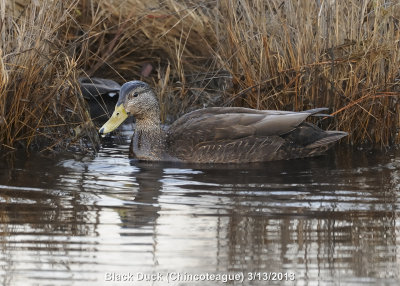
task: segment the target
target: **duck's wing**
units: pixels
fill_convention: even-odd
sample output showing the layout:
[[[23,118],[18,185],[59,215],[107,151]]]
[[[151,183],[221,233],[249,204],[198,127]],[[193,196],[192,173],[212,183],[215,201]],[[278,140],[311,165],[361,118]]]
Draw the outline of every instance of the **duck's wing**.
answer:
[[[169,151],[172,155],[180,157],[184,156],[186,161],[188,157],[204,157],[208,153],[207,158],[223,153],[228,155],[237,156],[237,152],[248,153],[254,152],[256,157],[257,151],[262,151],[263,154],[274,152],[283,144],[284,140],[280,136],[292,131],[310,115],[324,111],[319,109],[308,112],[297,112],[275,111],[266,110],[264,111],[245,108],[208,108],[195,111],[187,114],[180,118],[168,129],[167,144]]]
[[[299,112],[280,111],[270,110],[257,110],[246,108],[236,108],[224,107],[220,108],[209,108],[197,110],[189,113],[181,117],[171,125],[169,134],[174,137],[180,137],[184,138],[191,134],[205,134],[197,138],[200,141],[231,139],[243,137],[252,135],[265,136],[283,135],[291,131],[304,121],[308,116],[319,113],[326,109],[314,109],[309,111]]]

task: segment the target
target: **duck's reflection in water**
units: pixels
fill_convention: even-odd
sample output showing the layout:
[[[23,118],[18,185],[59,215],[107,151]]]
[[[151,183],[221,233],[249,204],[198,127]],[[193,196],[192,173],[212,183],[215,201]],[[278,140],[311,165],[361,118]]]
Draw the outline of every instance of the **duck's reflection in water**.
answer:
[[[341,156],[334,154],[318,158],[247,165],[196,165],[129,161],[124,152],[114,146],[104,148],[99,156],[86,160],[66,159],[21,158],[12,168],[0,163],[0,210],[2,233],[0,241],[4,285],[63,285],[72,281],[96,285],[102,284],[105,271],[129,272],[140,271],[146,273],[176,271],[189,273],[255,271],[295,272],[298,284],[328,284],[333,281],[367,281],[372,284],[396,285],[400,260],[398,253],[400,230],[398,219],[399,201],[399,161],[396,156],[391,159],[383,156],[364,156],[360,153]]]
[[[139,188],[147,189],[159,198],[150,195],[150,202],[157,202],[156,207],[158,214],[152,217],[156,220],[155,232],[158,236],[158,247],[154,249],[154,255],[158,257],[159,265],[165,267],[172,258],[177,268],[184,262],[196,260],[195,266],[204,270],[224,272],[229,271],[262,271],[266,269],[278,272],[294,272],[299,280],[333,280],[340,276],[350,280],[353,276],[374,278],[387,277],[389,285],[395,276],[398,258],[393,249],[397,249],[399,229],[396,217],[396,209],[398,205],[398,196],[393,190],[393,172],[390,166],[381,165],[376,158],[360,158],[359,163],[349,166],[348,157],[322,157],[310,160],[284,161],[252,166],[194,165],[180,165],[180,171],[170,172],[175,166],[152,166],[163,170],[163,173],[150,169],[143,168],[143,173],[137,173]],[[383,263],[382,255],[388,270],[384,276],[372,274],[376,265]],[[174,245],[174,253],[169,248],[168,237],[182,238],[179,245]],[[371,160],[378,164],[376,168],[366,167],[371,165]],[[184,168],[191,171],[181,175]],[[381,177],[375,177],[379,168]],[[186,269],[194,269],[188,264]],[[174,215],[166,215],[169,211]]]
[[[133,194],[132,201],[128,208],[123,208],[117,211],[121,217],[122,227],[125,228],[136,228],[149,225],[155,225],[156,221],[159,216],[160,206],[158,200],[161,194],[162,186],[161,180],[163,175],[163,168],[158,164],[149,163],[143,162],[131,161],[131,164],[139,169],[138,172],[133,173],[137,184],[137,189]]]

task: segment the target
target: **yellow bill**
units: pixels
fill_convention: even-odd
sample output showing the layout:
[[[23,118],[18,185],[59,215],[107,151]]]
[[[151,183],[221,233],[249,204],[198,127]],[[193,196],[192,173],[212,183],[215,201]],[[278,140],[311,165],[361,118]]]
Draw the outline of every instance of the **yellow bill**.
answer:
[[[101,134],[105,134],[110,132],[114,130],[120,125],[121,125],[124,120],[128,117],[128,115],[122,104],[120,104],[116,106],[114,111],[112,115],[106,123],[100,128],[99,133]]]

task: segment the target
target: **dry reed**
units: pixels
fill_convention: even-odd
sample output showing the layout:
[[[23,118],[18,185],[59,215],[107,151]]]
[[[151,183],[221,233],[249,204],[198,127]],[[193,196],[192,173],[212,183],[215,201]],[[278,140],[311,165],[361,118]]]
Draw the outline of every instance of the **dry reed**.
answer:
[[[216,105],[231,105],[267,109],[301,110],[324,106],[329,107],[335,116],[322,122],[327,128],[348,131],[350,135],[347,140],[352,143],[378,144],[384,146],[400,141],[398,130],[400,123],[398,99],[399,93],[399,26],[400,4],[383,0],[345,1],[216,0],[212,1],[167,0],[163,1],[115,0],[82,0],[58,5],[49,0],[44,2],[58,13],[41,13],[41,8],[30,5],[24,21],[15,21],[10,25],[2,18],[1,34],[2,40],[0,68],[3,72],[0,79],[5,85],[0,86],[0,124],[7,124],[0,131],[0,144],[13,147],[15,142],[29,142],[36,137],[54,136],[49,126],[79,124],[88,120],[74,83],[78,73],[112,78],[121,83],[128,80],[141,79],[150,83],[159,94],[163,120],[169,121],[194,108]],[[149,77],[140,69],[149,64],[154,68]],[[67,116],[60,110],[60,106],[73,111]],[[40,112],[31,111],[33,101]],[[67,133],[63,132],[58,138],[64,141]],[[17,33],[12,33],[12,27],[16,27]],[[13,101],[14,95],[19,101]]]
[[[35,147],[42,150],[59,150],[76,145],[83,146],[76,133],[80,126],[85,126],[86,134],[90,134],[91,143],[96,142],[97,138],[90,130],[95,130],[80,94],[77,84],[77,63],[69,43],[67,31],[72,19],[71,14],[78,1],[68,1],[64,2],[47,0],[40,2],[34,1],[26,6],[16,6],[15,2],[1,0],[0,45],[0,69],[1,73],[0,98],[0,148],[4,150],[13,150],[17,148],[24,148]]]

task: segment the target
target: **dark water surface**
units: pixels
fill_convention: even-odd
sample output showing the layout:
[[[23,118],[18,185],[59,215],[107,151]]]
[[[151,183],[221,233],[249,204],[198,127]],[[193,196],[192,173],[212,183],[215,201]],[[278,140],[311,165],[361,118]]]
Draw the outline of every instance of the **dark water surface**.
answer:
[[[0,243],[1,285],[351,285],[399,285],[400,259],[400,170],[400,156],[394,151],[379,154],[365,151],[352,152],[339,148],[319,158],[236,166],[228,165],[195,166],[166,163],[153,164],[129,161],[126,142],[119,145],[109,142],[94,159],[63,155],[53,159],[37,154],[17,157],[12,166],[4,158],[0,163],[0,208],[1,230]],[[224,278],[244,280],[234,282],[210,281]],[[128,282],[110,282],[105,279],[132,279]],[[140,282],[142,278],[157,279],[162,281]],[[182,280],[204,280],[199,283]],[[275,278],[283,281],[262,281]]]

